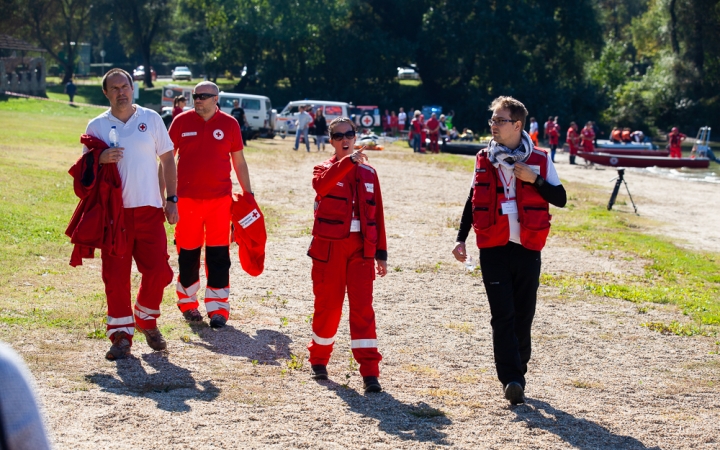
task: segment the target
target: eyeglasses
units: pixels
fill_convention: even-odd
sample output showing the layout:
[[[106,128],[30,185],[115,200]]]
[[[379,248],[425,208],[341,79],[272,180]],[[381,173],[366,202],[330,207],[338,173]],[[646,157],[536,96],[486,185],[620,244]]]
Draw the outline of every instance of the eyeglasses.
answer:
[[[195,100],[206,100],[211,98],[217,96],[216,94],[202,93],[198,94],[194,93],[193,92],[192,97]]]
[[[351,130],[344,133],[340,133],[340,132],[331,134],[331,139],[335,141],[340,141],[344,139],[342,138],[351,139],[355,138],[356,134],[355,130]]]
[[[511,123],[516,121],[517,120],[508,119],[504,119],[500,118],[502,119],[489,119],[488,122],[489,125],[492,126],[496,125],[499,126],[503,125],[505,123]]]

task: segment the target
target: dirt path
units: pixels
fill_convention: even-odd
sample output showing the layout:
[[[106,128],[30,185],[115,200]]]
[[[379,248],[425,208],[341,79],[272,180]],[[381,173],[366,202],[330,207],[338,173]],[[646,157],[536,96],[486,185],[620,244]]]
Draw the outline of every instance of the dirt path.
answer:
[[[382,182],[389,236],[389,276],[376,282],[375,300],[382,365],[383,394],[365,396],[350,357],[346,309],[330,367],[331,382],[310,381],[305,347],[311,334],[307,316],[312,312],[310,261],[305,255],[310,238],[313,193],[310,184],[312,166],[324,158],[320,154],[292,153],[286,140],[268,144],[285,150],[248,154],[255,192],[270,216],[280,217],[269,242],[265,273],[256,279],[246,276],[235,263],[232,269],[232,317],[227,328],[216,332],[205,326],[189,329],[172,303],[163,304],[162,324],[171,326],[168,354],[152,353],[143,342],[136,342],[133,359],[114,363],[104,361],[105,341],[49,333],[13,343],[28,361],[37,379],[56,448],[79,449],[112,448],[431,448],[442,446],[461,448],[715,448],[720,447],[720,362],[713,339],[663,336],[640,326],[643,321],[671,321],[681,316],[674,308],[652,305],[642,315],[635,303],[560,295],[556,289],[542,286],[534,330],[534,352],[528,376],[528,404],[509,408],[493,370],[488,308],[480,277],[466,272],[449,254],[456,232],[449,224],[460,215],[471,174],[440,170],[388,154],[370,155]],[[543,253],[544,271],[578,273],[594,270],[622,271],[639,269],[593,255],[553,238]],[[642,212],[662,220],[665,208],[647,203],[656,194],[682,200],[681,184],[633,178],[631,187],[638,195]],[[560,177],[606,185],[611,172],[573,171],[561,166]],[[290,369],[291,353],[304,363],[300,369]],[[694,237],[716,239],[697,230]],[[684,217],[677,209],[671,217]],[[99,271],[87,265],[80,270]]]

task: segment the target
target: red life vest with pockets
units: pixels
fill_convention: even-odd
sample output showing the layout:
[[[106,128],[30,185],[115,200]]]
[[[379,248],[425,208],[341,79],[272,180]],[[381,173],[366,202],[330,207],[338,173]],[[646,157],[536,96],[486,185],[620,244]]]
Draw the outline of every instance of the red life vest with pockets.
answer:
[[[354,188],[346,181],[348,177],[344,179],[337,183],[329,193],[323,197],[317,196],[315,202],[315,218],[312,236],[329,240],[340,240],[350,237],[353,208]],[[356,199],[358,203],[360,230],[364,240],[364,257],[369,258],[375,257],[378,240],[378,232],[376,220],[376,192],[378,185],[377,175],[374,168],[364,164],[360,164],[349,175],[355,178],[355,184],[357,191]]]
[[[487,150],[483,150],[477,153],[472,201],[473,213],[473,227],[476,235],[478,248],[487,248],[506,245],[510,238],[509,216],[501,214],[501,202],[505,200],[504,189],[497,170],[489,161]],[[550,221],[552,217],[549,213],[549,203],[542,198],[533,184],[516,180],[516,198],[520,228],[520,240],[522,245],[531,250],[541,251],[544,246],[550,229]],[[547,153],[535,147],[525,164],[533,166],[539,166],[541,175],[545,180],[547,173]]]

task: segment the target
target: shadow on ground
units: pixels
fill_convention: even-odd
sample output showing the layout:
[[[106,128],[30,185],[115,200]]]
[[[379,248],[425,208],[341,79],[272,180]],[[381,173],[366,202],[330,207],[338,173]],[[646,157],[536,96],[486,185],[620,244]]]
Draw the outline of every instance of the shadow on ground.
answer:
[[[406,404],[396,399],[389,393],[384,391],[379,393],[361,394],[350,388],[332,381],[317,381],[321,385],[334,392],[349,406],[351,411],[361,414],[365,417],[378,420],[378,429],[385,433],[397,436],[403,440],[423,442],[431,442],[437,445],[451,445],[446,440],[447,434],[440,430],[445,427],[451,425],[452,421],[441,411],[421,402],[416,405]]]
[[[643,443],[632,437],[615,434],[604,427],[586,419],[577,418],[542,401],[528,398],[523,406],[513,407],[513,411],[518,417],[514,420],[525,422],[529,428],[540,428],[556,435],[575,448],[582,449],[598,449],[602,448],[613,449],[621,448],[626,449],[649,449]],[[660,447],[649,447],[654,450]]]
[[[217,330],[211,328],[194,325],[193,329],[204,342],[193,342],[194,345],[203,347],[213,352],[229,356],[244,357],[251,361],[256,359],[260,364],[271,365],[281,365],[277,360],[290,359],[290,345],[293,340],[279,331],[263,329],[257,330],[254,337],[230,325]]]
[[[86,380],[101,387],[103,391],[119,395],[138,396],[149,398],[155,401],[159,409],[175,412],[187,412],[192,408],[187,404],[188,400],[195,399],[209,402],[218,397],[220,390],[210,380],[198,382],[194,379],[190,371],[171,363],[162,352],[149,353],[141,357],[156,372],[148,373],[140,360],[134,356],[126,359],[117,361],[117,374],[119,379],[109,374],[98,373],[86,375]]]

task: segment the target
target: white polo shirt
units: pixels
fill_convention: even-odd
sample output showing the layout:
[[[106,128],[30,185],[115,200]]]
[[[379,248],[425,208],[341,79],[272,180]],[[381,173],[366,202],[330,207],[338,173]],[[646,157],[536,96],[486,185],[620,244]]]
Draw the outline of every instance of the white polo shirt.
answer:
[[[173,145],[166,128],[159,114],[152,110],[137,105],[133,105],[136,111],[125,124],[119,120],[108,110],[90,121],[85,133],[103,140],[109,144],[109,134],[112,126],[116,126],[119,137],[119,146],[124,148],[123,157],[117,164],[122,183],[123,204],[125,208],[133,208],[145,206],[162,207],[162,198],[159,191],[157,157],[173,150]],[[87,148],[83,145],[83,152],[88,152]]]

